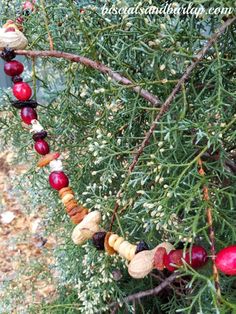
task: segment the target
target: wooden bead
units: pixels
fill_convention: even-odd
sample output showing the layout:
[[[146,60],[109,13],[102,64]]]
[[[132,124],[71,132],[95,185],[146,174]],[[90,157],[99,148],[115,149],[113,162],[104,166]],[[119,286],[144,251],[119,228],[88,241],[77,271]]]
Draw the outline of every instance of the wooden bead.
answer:
[[[64,205],[68,204],[68,202],[74,199],[74,195],[69,193],[63,196],[65,197],[62,198],[62,202]]]
[[[68,192],[66,193],[74,194],[73,189],[72,191],[71,187],[67,186],[69,187],[65,187],[59,190],[59,196],[62,197],[63,197],[63,193]]]
[[[85,208],[80,212],[79,212],[73,216],[71,217],[71,221],[75,224],[79,224],[84,218],[88,213],[88,209],[86,208]]]
[[[48,165],[51,161],[56,159],[59,158],[60,154],[58,153],[50,153],[48,154],[44,155],[46,156],[41,157],[37,164],[38,167],[43,167]]]
[[[110,255],[112,255],[116,253],[116,252],[109,244],[109,238],[112,234],[111,232],[107,232],[106,237],[105,235],[104,245],[106,252]]]

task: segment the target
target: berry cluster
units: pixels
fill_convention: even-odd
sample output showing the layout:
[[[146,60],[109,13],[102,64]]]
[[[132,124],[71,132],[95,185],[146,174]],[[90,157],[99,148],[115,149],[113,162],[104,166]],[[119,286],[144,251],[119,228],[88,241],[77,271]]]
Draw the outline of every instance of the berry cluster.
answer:
[[[143,241],[135,245],[130,243],[120,236],[114,233],[102,230],[99,225],[101,221],[101,213],[98,211],[88,212],[88,209],[78,204],[75,199],[73,190],[69,186],[69,180],[67,175],[63,172],[63,168],[59,153],[50,151],[49,143],[45,140],[47,133],[39,123],[36,110],[37,102],[31,99],[32,94],[32,90],[28,83],[24,82],[21,76],[24,70],[23,64],[18,61],[14,60],[15,54],[13,50],[6,48],[1,55],[6,62],[4,66],[4,70],[6,74],[12,77],[13,87],[13,93],[17,100],[13,101],[12,105],[20,110],[20,115],[23,122],[28,125],[32,126],[34,144],[34,148],[37,153],[42,156],[38,162],[38,167],[50,166],[51,170],[49,177],[49,183],[52,188],[58,191],[62,202],[65,206],[67,212],[73,223],[77,224],[72,233],[72,240],[77,244],[82,245],[87,239],[92,239],[94,246],[99,250],[105,250],[109,255],[118,254],[130,262],[128,268],[129,274],[135,278],[142,278],[152,271],[154,268],[160,270],[166,269],[172,272],[186,264],[195,269],[204,266],[208,259],[206,250],[200,246],[194,245],[189,249],[185,250],[181,249],[175,249],[171,243],[165,242],[150,250],[147,244]],[[227,275],[236,275],[236,244],[221,250],[216,257],[216,267]]]

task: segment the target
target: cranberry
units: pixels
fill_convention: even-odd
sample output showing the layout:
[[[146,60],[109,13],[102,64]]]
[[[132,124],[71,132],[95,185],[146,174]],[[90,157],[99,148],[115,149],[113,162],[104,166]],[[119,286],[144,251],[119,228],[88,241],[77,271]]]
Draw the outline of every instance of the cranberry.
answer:
[[[69,180],[66,174],[62,171],[54,171],[50,174],[49,178],[49,182],[52,188],[58,190],[62,189],[63,188],[68,186],[69,184]]]
[[[154,258],[154,262],[155,268],[159,270],[163,270],[165,265],[164,264],[164,257],[167,256],[167,253],[165,248],[163,247],[159,247],[155,252]]]
[[[24,20],[24,18],[22,17],[18,17],[16,20],[17,23],[19,24],[23,24]]]
[[[183,254],[183,250],[181,249],[177,249],[179,250],[172,250],[167,254],[164,255],[164,265],[168,270],[172,272],[176,270],[179,267],[183,265],[183,260],[182,262]],[[175,266],[171,265],[173,264],[177,266]]]
[[[22,63],[16,60],[11,61],[7,62],[6,62],[4,66],[4,72],[8,75],[13,77],[14,76],[20,75],[24,70],[24,67]]]
[[[207,253],[205,249],[203,247],[199,246],[192,246],[192,249],[186,253],[186,255],[184,259],[188,265],[189,264],[192,268],[196,269],[202,267],[207,261]]]
[[[166,268],[170,271],[174,271],[175,270],[179,267],[183,265],[184,261],[188,264],[193,268],[196,269],[203,266],[207,261],[207,253],[205,249],[203,247],[199,246],[192,246],[192,249],[187,251],[185,257],[184,257],[182,249],[174,250],[170,251],[169,255],[164,255],[164,264]],[[171,265],[173,264],[177,266],[175,266]]]
[[[215,263],[216,261],[216,267],[222,272],[228,275],[232,275],[230,276],[236,275],[236,245],[232,245],[223,249],[217,253]]]
[[[45,155],[49,153],[50,149],[48,144],[44,139],[40,139],[36,141],[34,147],[37,152],[42,155]]]
[[[32,94],[32,92],[31,88],[27,83],[23,82],[18,82],[20,83],[15,83],[13,87],[13,93],[14,95],[18,100],[23,101],[29,100]]]
[[[30,1],[25,1],[23,4],[23,10],[28,10],[33,11],[34,10],[34,6],[32,2]]]
[[[23,121],[27,124],[31,124],[31,121],[35,119],[37,119],[37,114],[35,110],[33,108],[29,107],[23,107],[21,110],[21,117]]]

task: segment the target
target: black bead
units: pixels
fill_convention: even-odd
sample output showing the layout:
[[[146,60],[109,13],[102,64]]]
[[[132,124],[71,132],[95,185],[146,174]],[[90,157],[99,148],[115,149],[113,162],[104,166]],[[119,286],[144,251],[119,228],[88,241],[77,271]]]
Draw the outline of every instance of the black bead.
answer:
[[[92,240],[95,247],[99,250],[104,250],[104,244],[106,233],[107,232],[98,232],[94,234]]]
[[[43,139],[47,137],[47,132],[43,130],[43,131],[38,132],[33,135],[32,137],[34,141],[39,141],[37,140]]]
[[[16,56],[14,50],[10,48],[4,48],[0,55],[0,56],[4,61],[8,62],[15,58]]]
[[[12,77],[12,81],[14,84],[20,82],[24,81],[23,80],[22,77],[21,77],[17,75],[17,76]]]
[[[145,250],[149,250],[149,248],[148,244],[144,241],[140,241],[137,245],[137,247],[135,253],[136,254],[140,252]]]
[[[36,108],[39,104],[34,100],[20,101],[16,100],[18,101],[13,101],[11,102],[12,106],[13,106],[18,109],[20,109],[24,107],[27,107]]]

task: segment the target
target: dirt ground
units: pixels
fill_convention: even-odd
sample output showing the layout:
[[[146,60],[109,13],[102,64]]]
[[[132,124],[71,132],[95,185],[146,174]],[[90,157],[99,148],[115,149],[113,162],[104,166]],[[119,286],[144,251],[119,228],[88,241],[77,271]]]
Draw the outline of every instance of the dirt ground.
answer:
[[[54,281],[54,275],[51,269],[54,262],[52,255],[52,251],[56,243],[55,239],[51,238],[44,238],[40,223],[45,209],[40,207],[37,212],[37,216],[33,214],[28,216],[23,211],[22,205],[19,204],[19,196],[15,190],[12,182],[15,176],[27,170],[25,166],[11,166],[12,153],[6,152],[0,154],[0,301],[0,313],[27,313],[26,309],[34,304],[38,304],[45,300],[52,300],[56,295]]]

